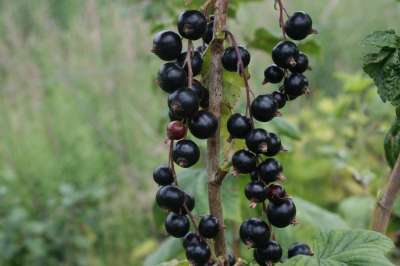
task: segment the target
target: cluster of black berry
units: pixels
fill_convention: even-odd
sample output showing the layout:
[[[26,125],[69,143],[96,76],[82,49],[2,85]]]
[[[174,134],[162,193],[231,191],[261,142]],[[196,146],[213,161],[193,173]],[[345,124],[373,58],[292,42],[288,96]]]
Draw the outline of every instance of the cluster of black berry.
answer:
[[[227,71],[238,71],[244,79],[247,92],[247,102],[246,115],[238,113],[231,115],[227,122],[227,126],[231,139],[244,139],[247,148],[237,151],[233,154],[231,162],[235,173],[250,174],[251,182],[245,187],[245,195],[251,202],[250,206],[255,207],[257,203],[261,203],[268,219],[268,223],[258,218],[251,218],[243,222],[240,227],[240,237],[244,243],[254,249],[254,258],[259,265],[269,265],[281,261],[283,250],[273,235],[271,226],[283,228],[296,223],[296,206],[283,187],[279,182],[284,180],[282,165],[273,157],[283,150],[280,138],[275,133],[269,132],[261,128],[256,128],[253,119],[262,122],[267,122],[280,114],[279,109],[285,106],[287,100],[292,100],[308,91],[308,79],[302,74],[309,68],[307,56],[300,52],[296,44],[286,39],[286,35],[295,40],[302,40],[313,32],[311,18],[306,12],[295,12],[292,16],[288,16],[286,23],[281,23],[284,39],[273,48],[272,57],[275,64],[268,66],[264,73],[265,77],[264,83],[279,83],[285,80],[279,91],[268,94],[258,95],[250,104],[248,79],[244,70],[250,62],[250,53],[243,47],[237,45],[232,33],[227,32],[228,37],[230,37],[232,46],[225,49],[222,60],[222,64]],[[289,249],[288,258],[299,254],[312,255],[311,250],[307,244],[296,243]],[[285,10],[280,1],[281,16]]]

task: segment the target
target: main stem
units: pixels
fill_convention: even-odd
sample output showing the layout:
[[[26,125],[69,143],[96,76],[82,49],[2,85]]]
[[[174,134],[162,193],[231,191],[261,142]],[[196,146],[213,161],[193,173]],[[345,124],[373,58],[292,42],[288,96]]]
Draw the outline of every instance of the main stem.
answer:
[[[224,36],[223,31],[226,25],[227,9],[229,0],[215,0],[214,39],[210,45],[211,53],[211,63],[209,75],[209,90],[210,96],[209,101],[209,111],[213,113],[218,119],[218,129],[214,137],[208,139],[207,167],[208,181],[208,196],[210,213],[220,221],[221,227],[218,234],[215,239],[214,247],[215,255],[223,260],[223,265],[227,265],[226,258],[226,249],[224,225],[223,211],[221,199],[221,189],[222,181],[221,172],[219,168],[220,138],[220,126],[221,106],[223,86],[223,72],[221,60],[224,47],[223,48]]]

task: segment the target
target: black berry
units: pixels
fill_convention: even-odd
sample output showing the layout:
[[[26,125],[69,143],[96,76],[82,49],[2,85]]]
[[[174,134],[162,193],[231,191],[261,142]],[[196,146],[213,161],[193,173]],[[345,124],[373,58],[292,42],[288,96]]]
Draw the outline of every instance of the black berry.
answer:
[[[190,117],[198,111],[199,105],[199,101],[197,96],[195,92],[189,89],[178,89],[169,95],[168,100],[168,105],[171,111],[178,116],[188,118],[186,117]]]
[[[313,32],[312,27],[312,20],[310,16],[306,13],[301,11],[299,11],[292,14],[286,22],[284,27],[285,31],[290,38],[294,40],[302,40],[306,38],[307,36]]]
[[[241,224],[239,233],[242,240],[246,245],[249,245],[253,247],[261,247],[265,245],[268,241],[270,236],[270,231],[268,225],[263,221],[257,218],[253,218],[246,220]]]
[[[184,199],[184,203],[180,211],[181,214],[186,214],[188,213],[186,209],[187,208],[190,213],[194,208],[195,206],[195,199],[190,194],[186,193],[185,194]],[[186,207],[186,208],[184,207],[185,205]]]
[[[186,234],[183,240],[182,244],[185,249],[189,247],[191,245],[197,245],[201,242],[203,242],[203,241],[199,235],[195,233],[191,232],[187,233],[189,234]]]
[[[200,139],[206,139],[211,137],[214,136],[218,127],[218,121],[216,117],[211,113],[207,111],[200,111],[194,115],[193,116],[189,122],[189,128],[191,133],[196,137]]]
[[[299,53],[295,59],[296,64],[295,65],[290,67],[289,70],[293,73],[302,73],[309,69],[309,61],[307,56],[303,53]]]
[[[253,129],[247,134],[246,141],[246,145],[248,149],[255,153],[266,153],[269,148],[268,146],[270,141],[269,139],[269,135],[267,131],[261,128],[256,128],[258,129]]]
[[[273,226],[281,228],[285,227],[293,223],[294,220],[296,215],[296,208],[294,202],[289,198],[287,199],[286,199],[280,203],[269,202],[267,209],[267,216],[269,221]]]
[[[289,77],[285,79],[284,84],[284,89],[286,94],[288,95],[295,96],[299,96],[303,94],[304,94],[308,87],[309,83],[307,78],[302,74],[296,73],[292,73]]]
[[[175,60],[180,54],[182,49],[182,44],[181,37],[176,33],[172,31],[166,30],[164,31],[158,32],[155,36],[153,40],[153,45],[152,52],[156,54],[160,59],[167,61]]]
[[[238,59],[235,48],[233,47],[229,47],[225,49],[221,59],[222,61],[223,66],[227,71],[236,72],[238,71]],[[244,47],[240,46],[239,45],[238,49],[241,56],[242,64],[243,62],[243,66],[245,69],[248,65],[250,61],[250,54]]]
[[[290,258],[299,255],[312,256],[314,255],[312,250],[309,245],[302,243],[294,243],[293,245],[289,247],[288,252],[288,258]]]
[[[171,93],[178,89],[183,87],[186,85],[187,79],[186,73],[183,68],[178,65],[174,63],[169,62],[162,65],[159,71],[157,81],[161,89],[168,93]]]
[[[209,215],[202,217],[199,223],[199,232],[203,237],[208,238],[214,238],[218,234],[220,225],[218,220],[215,216]]]
[[[235,153],[232,157],[232,164],[235,170],[239,173],[249,173],[256,169],[256,158],[254,154],[246,150],[243,150],[243,149],[236,152]]]
[[[267,150],[264,154],[268,156],[274,156],[279,153],[282,149],[282,146],[281,141],[278,135],[274,134],[276,133],[269,132],[268,135],[268,146]]]
[[[245,187],[245,194],[248,200],[252,201],[253,202],[262,202],[266,200],[267,196],[267,191],[264,184],[262,182],[258,181],[254,181],[250,183]]]
[[[274,263],[279,262],[282,256],[282,249],[278,242],[271,240],[269,241],[268,241],[264,247],[258,248],[254,250],[254,257],[257,262],[258,263],[265,266],[267,262],[272,262]]]
[[[282,186],[278,184],[271,184],[266,188],[267,192],[267,196],[268,200],[277,204],[279,204],[283,202],[287,197],[288,196],[286,192]]]
[[[197,80],[193,80],[192,88],[191,88],[197,95],[199,99],[201,109],[202,108],[208,108],[209,104],[209,91]]]
[[[207,25],[207,21],[205,16],[200,11],[194,10],[188,10],[181,13],[178,19],[177,25],[180,35],[187,39],[194,40],[200,39],[204,33],[206,29]]]
[[[258,171],[257,170],[253,170],[250,174],[251,181],[259,181]]]
[[[202,265],[208,262],[211,256],[211,252],[209,247],[206,242],[203,241],[197,244],[189,245],[186,249],[186,256],[189,261],[196,265]]]
[[[153,178],[156,183],[162,186],[164,186],[172,184],[174,181],[174,177],[171,170],[168,166],[160,166],[154,170],[153,173]]]
[[[167,135],[170,140],[177,140],[181,139],[185,137],[187,132],[187,128],[185,124],[181,121],[177,120],[174,120],[169,123],[167,127]]]
[[[283,68],[288,68],[294,65],[295,65],[295,59],[297,56],[299,52],[297,46],[293,42],[287,41],[281,41],[273,48],[272,53],[272,58],[275,64]]]
[[[265,161],[258,165],[258,172],[260,179],[266,183],[267,184],[275,181],[282,178],[282,173],[283,169],[280,163],[276,160],[272,158],[269,158],[265,160]]]
[[[174,113],[170,110],[169,109],[168,114],[170,121],[180,121],[184,120],[184,118]]]
[[[234,266],[236,263],[236,258],[231,254],[229,254],[227,259],[228,261],[228,265],[230,266]]]
[[[173,159],[175,163],[184,168],[186,168],[190,167],[196,163],[199,159],[200,155],[200,151],[198,146],[197,145],[197,144],[190,140],[185,139],[178,141],[175,145],[173,151]]]
[[[286,99],[285,95],[282,92],[278,91],[274,91],[272,94],[272,96],[276,103],[278,107],[278,109],[280,109],[284,107],[286,103]]]
[[[205,31],[202,37],[202,38],[204,42],[205,43],[209,44],[213,38],[214,19],[211,19],[211,21],[207,23],[207,26]]]
[[[271,95],[260,95],[255,98],[251,104],[251,112],[254,118],[259,121],[263,122],[267,122],[274,118],[277,114],[278,106],[274,99]]]
[[[231,139],[232,138],[245,138],[252,128],[252,124],[250,118],[247,117],[238,113],[234,113],[236,114],[231,115],[228,120],[227,123],[227,128],[230,134]]]
[[[168,233],[172,236],[179,238],[184,237],[188,232],[190,228],[190,224],[188,218],[184,215],[180,215],[173,212],[172,212],[168,214],[168,215],[165,222],[165,228]]]
[[[192,51],[191,64],[193,76],[200,74],[203,62],[203,60],[200,52],[196,51],[194,51],[193,53]],[[184,52],[178,57],[177,62],[182,68],[183,66],[185,70],[188,74],[188,68],[187,63],[185,63],[187,52]]]
[[[185,196],[184,192],[175,186],[169,185],[165,186],[164,186],[159,189],[156,195],[156,201],[159,206],[164,209],[178,212],[181,208],[184,202]]]
[[[277,83],[281,82],[284,76],[284,72],[281,68],[274,64],[267,67],[264,72],[264,80],[263,84],[270,83]]]

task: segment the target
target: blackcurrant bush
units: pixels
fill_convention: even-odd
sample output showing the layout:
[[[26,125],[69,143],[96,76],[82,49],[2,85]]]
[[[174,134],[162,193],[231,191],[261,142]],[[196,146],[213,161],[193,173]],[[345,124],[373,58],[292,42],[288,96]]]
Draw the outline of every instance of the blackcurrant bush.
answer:
[[[228,263],[228,266],[234,266],[236,263],[236,258],[231,254],[229,254],[227,259]]]
[[[204,42],[205,43],[209,44],[213,38],[214,19],[211,19],[210,22],[207,23],[207,26],[205,31],[202,37],[202,38]]]
[[[200,52],[196,51],[194,51],[193,53],[192,51],[191,64],[193,76],[200,74],[203,62],[203,60]],[[184,52],[178,57],[177,62],[178,64],[185,69],[186,73],[188,73],[188,68],[187,63],[185,63],[187,52]]]
[[[172,184],[174,181],[174,177],[171,169],[167,166],[160,166],[154,170],[153,173],[153,178],[156,183],[162,186],[164,186]]]
[[[182,214],[186,214],[188,213],[186,209],[187,208],[190,213],[194,208],[195,206],[195,199],[190,194],[186,193],[185,192],[184,203],[181,208],[180,213]],[[185,205],[186,207],[186,208],[184,207]]]
[[[179,15],[179,16],[177,24],[178,30],[181,36],[182,36],[187,39],[194,40],[200,39],[204,33],[206,29],[207,25],[207,20],[203,13],[199,11],[195,10],[188,10],[183,12]]]
[[[184,168],[186,168],[190,167],[196,163],[199,159],[200,155],[200,151],[198,146],[197,145],[197,144],[190,140],[185,139],[178,141],[175,145],[173,151],[173,159],[175,163]]]
[[[186,73],[183,68],[178,65],[174,63],[169,62],[162,65],[159,71],[157,79],[158,84],[162,90],[163,90],[168,93],[172,93],[176,90],[185,86],[187,82],[187,77]]]
[[[308,79],[302,74],[298,73],[294,73],[285,79],[284,84],[284,89],[286,94],[288,95],[299,96],[305,93],[306,89],[307,89],[309,84]]]
[[[268,200],[277,204],[279,204],[283,202],[288,196],[286,192],[282,186],[278,184],[271,184],[266,188],[267,192],[267,196]]]
[[[267,216],[269,221],[272,225],[276,227],[281,228],[285,227],[293,223],[294,220],[296,215],[296,208],[294,202],[289,198],[279,203],[269,202],[267,209]]]
[[[269,95],[260,95],[255,98],[251,104],[251,108],[250,109],[252,114],[255,119],[261,122],[267,122],[273,119],[277,114],[278,106],[273,97],[272,96],[272,95],[267,94]]]
[[[265,161],[258,165],[258,173],[261,180],[267,184],[275,181],[282,178],[282,173],[283,169],[280,163],[276,160],[272,158],[269,158],[265,160]]]
[[[181,121],[177,120],[174,120],[169,123],[167,127],[167,137],[171,140],[177,140],[181,139],[185,137],[187,132],[187,128],[185,124]]]
[[[256,169],[256,156],[252,153],[246,150],[241,149],[233,154],[232,159],[232,164],[235,170],[239,173],[249,173]]]
[[[269,148],[268,146],[270,142],[269,137],[269,135],[267,131],[261,128],[256,128],[258,129],[253,129],[247,134],[246,141],[246,145],[248,149],[255,153],[266,153]]]
[[[252,218],[247,220],[243,223],[242,224],[240,228],[240,236],[243,242],[247,245],[253,246],[256,247],[262,247],[269,241],[270,235],[270,231],[268,225],[263,221],[259,219],[255,218]]]
[[[264,72],[264,79],[263,84],[270,83],[277,83],[281,82],[284,76],[284,72],[281,68],[274,64],[267,67]]]
[[[186,249],[186,255],[187,259],[195,265],[202,265],[206,263],[210,260],[211,254],[210,248],[209,247],[206,242],[205,243],[204,241],[197,244],[189,245]]]
[[[217,130],[218,126],[218,121],[216,117],[210,112],[206,111],[200,111],[194,115],[193,116],[190,120],[189,123],[189,128],[191,133],[196,137],[200,139],[206,139],[211,137],[214,136]]]
[[[272,94],[272,96],[276,103],[278,107],[278,109],[280,109],[284,107],[286,103],[286,98],[285,94],[281,93],[283,92],[278,91],[274,91]]]
[[[296,64],[295,59],[298,55],[299,51],[297,47],[293,42],[287,41],[281,41],[273,48],[272,53],[272,58],[275,64],[283,68],[288,68]]]
[[[278,135],[274,134],[276,133],[269,132],[268,135],[268,141],[269,139],[267,151],[264,154],[268,156],[274,156],[279,153],[282,149],[282,146],[281,141]]]
[[[310,16],[306,13],[302,11],[299,11],[292,14],[286,22],[284,28],[285,31],[290,38],[294,40],[302,40],[306,38],[307,36],[313,32],[312,25],[312,20]]]
[[[271,240],[269,241],[268,241],[264,247],[258,248],[254,250],[254,257],[257,262],[261,265],[266,265],[266,263],[271,262],[275,263],[279,262],[282,256],[282,249],[278,242]]]
[[[231,115],[228,120],[227,123],[227,128],[231,138],[245,138],[252,128],[252,124],[251,119],[239,113],[234,113],[236,114]]]
[[[160,59],[167,61],[175,60],[180,54],[182,49],[182,44],[181,37],[176,33],[172,31],[166,30],[164,31],[158,32],[155,36],[153,40],[153,45],[152,52],[156,54]]]
[[[250,183],[245,187],[245,195],[247,198],[249,200],[253,202],[262,202],[266,200],[267,196],[267,191],[263,183],[259,181],[254,181]]]
[[[199,232],[201,235],[202,236],[206,238],[214,238],[218,234],[220,225],[218,220],[215,216],[209,215],[202,217],[199,223]]]
[[[168,215],[165,222],[165,228],[168,233],[172,236],[178,238],[184,237],[189,231],[190,227],[190,224],[188,218],[184,215],[177,214],[173,212],[172,212],[168,214]]]
[[[183,239],[183,240],[182,244],[185,249],[189,247],[191,245],[197,245],[201,242],[203,242],[203,241],[199,235],[195,233],[191,232],[187,233]]]
[[[159,207],[160,207],[164,209],[178,212],[181,208],[184,202],[185,196],[184,192],[177,187],[170,185],[166,185],[168,186],[164,186],[159,189],[156,195],[156,201]]]
[[[190,117],[198,111],[199,105],[199,101],[197,96],[195,92],[190,89],[178,89],[169,95],[168,100],[168,105],[171,111],[178,116],[188,118],[186,117]]]
[[[233,47],[229,47],[224,50],[224,52],[222,56],[222,64],[223,66],[227,71],[236,72],[238,71],[238,59],[235,48]],[[250,54],[244,47],[240,46],[238,48],[244,68],[246,68],[248,65],[250,61]]]
[[[199,99],[200,107],[203,108],[208,108],[209,104],[209,92],[199,81],[194,79],[193,82],[192,86],[192,90],[196,93]]]
[[[295,59],[296,64],[295,65],[290,67],[289,70],[293,73],[302,73],[309,69],[309,61],[307,56],[303,53],[299,53]]]
[[[288,258],[290,258],[298,255],[313,256],[314,254],[310,246],[304,243],[294,243],[293,245],[289,247],[288,252]]]

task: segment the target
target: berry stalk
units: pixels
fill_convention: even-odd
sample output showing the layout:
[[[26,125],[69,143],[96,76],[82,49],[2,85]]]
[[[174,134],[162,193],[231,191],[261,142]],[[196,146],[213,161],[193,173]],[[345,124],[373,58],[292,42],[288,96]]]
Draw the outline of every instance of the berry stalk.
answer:
[[[288,13],[286,9],[283,4],[283,1],[281,0],[275,0],[275,9],[279,8],[279,24],[282,31],[284,41],[285,40],[287,39],[286,33],[284,28],[285,22],[284,14],[285,15],[289,17]]]

